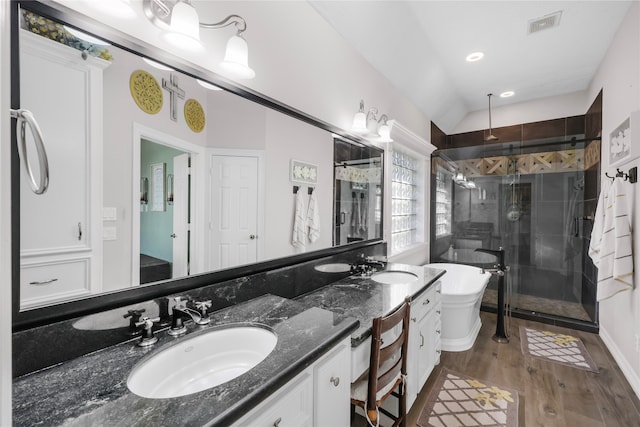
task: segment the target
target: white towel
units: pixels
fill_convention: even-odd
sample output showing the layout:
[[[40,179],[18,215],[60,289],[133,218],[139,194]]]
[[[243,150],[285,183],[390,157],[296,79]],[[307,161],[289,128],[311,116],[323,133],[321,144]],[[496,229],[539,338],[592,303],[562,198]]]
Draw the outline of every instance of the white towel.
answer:
[[[308,209],[307,212],[308,238],[311,243],[317,241],[320,236],[320,223],[319,210],[317,204],[317,199],[315,191],[310,194]]]
[[[630,218],[629,201],[626,194],[628,189],[623,180],[616,178],[608,188],[603,188],[598,201],[589,250],[589,255],[598,269],[597,301],[602,301],[622,291],[631,290],[633,286],[633,258],[632,249],[633,239]]]
[[[292,239],[291,243],[294,247],[304,249],[305,245],[306,235],[306,217],[304,209],[303,191],[301,187],[295,194],[295,204],[293,228]]]

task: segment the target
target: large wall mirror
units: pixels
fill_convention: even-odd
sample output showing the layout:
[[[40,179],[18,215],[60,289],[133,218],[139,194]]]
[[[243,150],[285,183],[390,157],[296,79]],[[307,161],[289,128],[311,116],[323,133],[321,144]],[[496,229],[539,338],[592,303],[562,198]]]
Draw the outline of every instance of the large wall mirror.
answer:
[[[330,248],[356,241],[370,241],[382,238],[381,150],[370,150],[358,140],[336,139],[336,129],[272,101],[231,89],[229,82],[196,67],[185,66],[161,53],[163,65],[154,59],[155,49],[116,33],[117,44],[110,40],[113,30],[106,29],[103,40],[94,40],[76,31],[89,21],[92,35],[99,36],[100,24],[67,10],[35,2],[23,2],[14,12],[14,21],[13,59],[19,58],[19,73],[13,72],[13,87],[19,87],[19,96],[12,95],[13,106],[31,110],[42,131],[49,164],[48,189],[42,194],[35,194],[22,164],[13,163],[19,173],[19,212],[14,212],[14,224],[20,223],[19,250],[13,249],[20,274],[14,274],[14,294],[18,294],[21,316],[62,303],[115,294],[202,274]],[[355,239],[343,237],[334,225],[335,196],[334,177],[337,162],[349,171],[371,169],[345,184],[342,194],[357,194],[359,214]],[[317,201],[319,234],[299,245],[292,245],[296,189],[303,192],[305,210],[313,192]],[[27,131],[25,152],[33,165],[37,150],[31,132]],[[334,145],[341,147],[337,158],[334,154]],[[363,150],[371,160],[363,162]],[[303,167],[307,174],[295,175]],[[341,205],[357,201],[351,197]]]

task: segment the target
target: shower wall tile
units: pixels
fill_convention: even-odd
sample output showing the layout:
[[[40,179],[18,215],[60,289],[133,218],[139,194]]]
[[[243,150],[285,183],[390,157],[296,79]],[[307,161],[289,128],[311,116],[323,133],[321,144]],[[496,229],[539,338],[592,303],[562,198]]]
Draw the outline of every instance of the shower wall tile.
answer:
[[[473,146],[482,145],[484,144],[484,133],[481,129],[480,131],[476,131],[456,134],[447,136],[448,148],[457,148]]]
[[[586,123],[586,119],[585,115],[580,115],[578,116],[566,117],[566,135],[581,135],[585,134]]]
[[[559,136],[565,136],[566,122],[564,118],[523,124],[523,131],[522,129],[523,140],[541,139]]]
[[[444,149],[448,148],[447,143],[447,135],[433,122],[431,122],[431,143],[439,149]]]

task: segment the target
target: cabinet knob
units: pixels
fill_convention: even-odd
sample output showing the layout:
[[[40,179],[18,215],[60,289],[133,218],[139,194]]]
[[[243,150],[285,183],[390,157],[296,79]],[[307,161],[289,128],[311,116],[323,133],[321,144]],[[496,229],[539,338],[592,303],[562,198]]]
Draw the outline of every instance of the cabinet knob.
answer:
[[[417,318],[415,317],[411,317],[411,319],[413,322],[417,322]]]
[[[282,418],[280,417],[273,423],[273,427],[278,427],[282,420]]]
[[[249,238],[252,240],[254,240],[258,237],[256,235],[252,234],[250,236],[249,234]]]
[[[423,303],[423,305],[427,305],[430,304],[430,300],[428,299],[426,299]]]
[[[437,310],[436,312],[437,314],[441,314],[441,310]]]
[[[442,332],[440,330],[436,330],[436,333],[439,334]]]
[[[330,381],[335,387],[339,387],[338,386],[340,382],[340,378],[338,377],[332,377],[331,376]]]

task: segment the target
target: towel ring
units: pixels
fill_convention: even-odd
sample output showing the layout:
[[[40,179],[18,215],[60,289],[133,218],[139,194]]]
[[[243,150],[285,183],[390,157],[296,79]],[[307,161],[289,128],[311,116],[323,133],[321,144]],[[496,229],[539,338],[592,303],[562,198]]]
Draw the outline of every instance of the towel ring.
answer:
[[[43,140],[42,133],[33,115],[30,111],[24,109],[12,110],[9,111],[12,118],[16,118],[20,126],[19,144],[17,144],[19,155],[25,166],[29,178],[29,182],[33,192],[38,195],[42,194],[47,190],[49,183],[49,168],[47,155]],[[26,144],[26,127],[27,123],[32,133],[38,157],[40,173],[40,178],[39,183],[36,181],[28,156]]]

